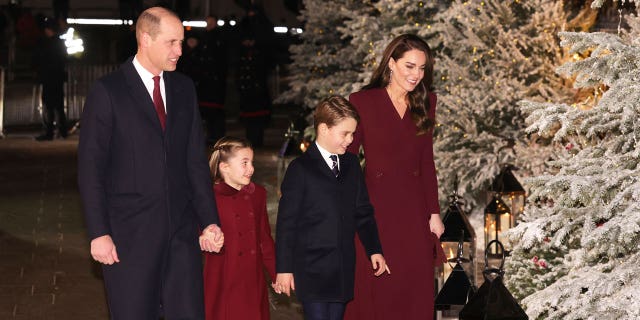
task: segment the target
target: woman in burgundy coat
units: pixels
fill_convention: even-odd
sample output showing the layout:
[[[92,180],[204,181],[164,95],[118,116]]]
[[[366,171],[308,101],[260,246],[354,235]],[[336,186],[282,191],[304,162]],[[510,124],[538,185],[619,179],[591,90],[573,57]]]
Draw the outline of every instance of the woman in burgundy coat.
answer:
[[[235,320],[244,319],[269,320],[268,293],[264,270],[268,271],[271,279],[275,279],[275,263],[274,242],[271,236],[266,207],[266,188],[250,182],[254,169],[252,164],[253,152],[247,140],[225,137],[216,142],[210,163],[216,182],[214,188],[221,225],[225,233],[225,248],[218,254],[206,254],[204,270],[205,310],[206,320]]]
[[[364,252],[357,253],[355,294],[352,302],[347,305],[346,319],[401,319],[405,320],[422,319],[432,319],[434,312],[434,263],[441,263],[442,253],[438,238],[444,231],[438,204],[437,181],[433,157],[432,136],[434,124],[436,96],[430,89],[432,83],[433,57],[428,45],[418,36],[405,34],[395,38],[385,49],[382,60],[368,85],[361,91],[350,95],[350,101],[357,109],[361,118],[349,151],[357,154],[362,145],[365,158],[365,179],[378,224],[381,242],[385,247],[385,257],[389,265],[393,266],[393,273],[387,277],[377,278],[372,275]]]

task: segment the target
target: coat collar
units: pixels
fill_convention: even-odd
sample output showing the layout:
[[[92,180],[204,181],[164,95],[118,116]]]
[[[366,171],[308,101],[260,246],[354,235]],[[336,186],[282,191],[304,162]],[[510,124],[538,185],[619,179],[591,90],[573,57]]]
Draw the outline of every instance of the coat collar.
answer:
[[[306,152],[306,153],[320,169],[324,173],[329,176],[335,179],[335,177],[333,173],[322,156],[318,148],[315,143],[310,143],[309,147]],[[340,181],[347,173],[349,169],[348,161],[346,161],[346,154],[338,155],[340,164],[340,174],[337,180]]]
[[[238,194],[241,193],[253,194],[255,190],[255,185],[252,181],[249,185],[243,187],[242,189],[238,190],[228,185],[228,184],[224,182],[221,182],[214,184],[214,190],[216,194],[219,194],[225,196],[233,196]]]
[[[138,105],[158,130],[162,130],[153,102],[142,80],[136,70],[133,64],[133,57],[130,57],[122,66],[122,68],[129,91],[136,101]],[[172,122],[176,119],[175,112],[175,104],[179,89],[174,80],[174,75],[170,72],[165,71],[163,74],[163,78],[165,86],[166,101],[165,101],[167,116],[166,131],[169,131],[172,126]]]

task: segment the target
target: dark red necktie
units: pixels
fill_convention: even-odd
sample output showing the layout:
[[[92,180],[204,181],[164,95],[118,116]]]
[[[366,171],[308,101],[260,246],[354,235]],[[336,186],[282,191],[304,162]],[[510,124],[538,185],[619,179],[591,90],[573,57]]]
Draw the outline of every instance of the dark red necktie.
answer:
[[[153,101],[159,120],[164,131],[165,128],[166,118],[166,114],[162,97],[160,89],[160,76],[153,76],[154,83],[153,96]]]

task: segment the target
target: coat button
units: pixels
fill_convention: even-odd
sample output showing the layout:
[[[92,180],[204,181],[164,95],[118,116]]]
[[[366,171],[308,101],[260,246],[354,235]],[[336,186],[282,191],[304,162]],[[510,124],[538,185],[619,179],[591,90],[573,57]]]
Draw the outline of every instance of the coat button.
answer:
[[[256,250],[252,249],[251,251],[250,249],[250,254],[253,255],[257,254],[256,253]]]
[[[418,176],[420,175],[420,172],[417,170],[412,173],[412,174],[417,177]]]
[[[249,214],[249,216],[253,216],[254,214],[254,212],[250,211]]]

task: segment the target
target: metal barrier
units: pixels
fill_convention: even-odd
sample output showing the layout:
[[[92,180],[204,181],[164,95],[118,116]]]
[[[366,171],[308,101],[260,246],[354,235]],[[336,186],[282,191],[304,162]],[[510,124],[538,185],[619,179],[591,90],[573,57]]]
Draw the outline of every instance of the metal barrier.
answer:
[[[5,69],[1,69],[3,73],[0,100],[0,134],[6,126],[17,125],[26,125],[41,124],[42,105],[41,100],[42,87],[30,77],[5,81],[8,75]],[[71,134],[77,128],[88,91],[96,80],[118,68],[119,64],[95,65],[72,65],[67,66],[68,77],[64,87],[65,93],[65,109],[67,118],[70,122]],[[286,66],[278,66],[270,76],[269,87],[273,99],[280,95],[287,84],[287,77],[283,77],[283,73],[286,74]],[[228,101],[231,105],[233,101]]]
[[[6,81],[6,73],[3,68],[2,86],[0,88],[2,91],[0,102],[0,120],[0,133],[7,125],[29,125],[41,123],[41,118],[42,106],[41,99],[42,87],[32,79],[27,79],[10,81]],[[68,77],[64,87],[65,93],[65,109],[67,117],[70,121],[79,121],[86,96],[93,82],[104,75],[115,70],[119,65],[113,65],[69,65],[67,68]]]
[[[67,118],[76,120],[80,119],[83,107],[88,93],[93,83],[101,77],[117,69],[119,65],[115,64],[111,64],[107,65],[72,65],[68,67],[68,78],[66,84],[66,104]]]

